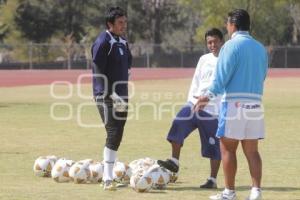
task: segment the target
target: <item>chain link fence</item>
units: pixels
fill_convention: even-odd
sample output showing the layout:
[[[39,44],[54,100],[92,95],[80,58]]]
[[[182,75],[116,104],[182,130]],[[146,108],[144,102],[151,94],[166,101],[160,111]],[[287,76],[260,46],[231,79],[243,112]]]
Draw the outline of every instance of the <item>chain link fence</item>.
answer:
[[[69,45],[63,44],[27,43],[29,44],[8,45],[0,44],[0,69],[90,69],[91,65],[91,61],[90,44],[73,44]],[[144,67],[148,68],[163,67],[176,67],[180,68],[195,67],[198,61],[200,56],[208,52],[204,46],[174,46],[145,44],[132,44],[130,46],[133,56],[133,67]],[[275,68],[300,68],[300,46],[268,46],[267,48],[269,55],[270,67]]]

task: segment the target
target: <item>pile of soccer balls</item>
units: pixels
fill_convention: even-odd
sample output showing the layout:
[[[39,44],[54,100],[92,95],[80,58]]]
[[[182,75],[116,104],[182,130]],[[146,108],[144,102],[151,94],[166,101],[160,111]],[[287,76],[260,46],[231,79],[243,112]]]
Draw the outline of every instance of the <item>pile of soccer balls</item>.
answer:
[[[97,162],[91,159],[80,160],[76,162],[65,158],[59,158],[55,156],[41,156],[35,160],[33,168],[35,175],[42,177],[52,177],[53,180],[57,182],[73,182],[78,184],[89,183],[100,183],[102,180],[104,166],[102,162]],[[173,173],[157,165],[156,160],[149,158],[143,158],[130,162],[129,165],[118,161],[115,163],[113,171],[114,173],[114,181],[124,184],[129,184],[136,192],[146,192],[152,189],[165,189],[168,183],[175,183],[178,177],[178,173]]]
[[[73,181],[75,183],[86,183],[88,182],[93,183],[97,183],[101,182],[102,178],[103,170],[103,164],[100,162],[96,162],[91,159],[82,160],[77,162],[64,158],[58,158],[55,156],[41,156],[35,160],[33,168],[35,175],[42,177],[52,177],[54,181],[59,182],[69,182]]]

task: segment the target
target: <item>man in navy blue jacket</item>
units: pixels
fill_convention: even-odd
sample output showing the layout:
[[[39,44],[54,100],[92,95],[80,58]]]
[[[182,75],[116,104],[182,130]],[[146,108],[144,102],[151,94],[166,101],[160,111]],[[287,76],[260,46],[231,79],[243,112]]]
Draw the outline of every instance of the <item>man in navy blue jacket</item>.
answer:
[[[127,23],[126,13],[119,7],[111,7],[108,12],[106,18],[106,22],[107,30],[99,34],[91,49],[93,62],[93,93],[102,120],[105,125],[107,136],[103,154],[104,162],[103,185],[105,190],[115,190],[116,188],[113,182],[113,168],[116,158],[116,154],[122,139],[124,127],[126,122],[127,116],[128,86],[128,79],[132,58],[127,42],[122,36],[126,33]]]

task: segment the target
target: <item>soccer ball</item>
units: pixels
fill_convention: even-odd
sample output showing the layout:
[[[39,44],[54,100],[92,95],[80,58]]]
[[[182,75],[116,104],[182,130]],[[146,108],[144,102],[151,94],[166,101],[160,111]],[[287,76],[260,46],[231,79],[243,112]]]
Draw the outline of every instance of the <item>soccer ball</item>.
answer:
[[[142,159],[144,160],[143,161],[144,165],[149,166],[154,166],[152,165],[156,164],[157,160],[151,159],[153,158],[146,157]]]
[[[140,159],[136,160],[134,160],[129,163],[129,167],[133,169],[137,166]]]
[[[132,174],[141,173],[145,172],[156,163],[156,160],[154,160],[150,158],[146,157],[147,158],[144,158],[132,161],[133,162],[130,162],[129,166],[132,170]]]
[[[54,161],[55,163],[59,158],[57,156],[53,155],[50,155],[46,156],[47,158]]]
[[[89,165],[90,174],[90,177],[89,181],[93,183],[98,183],[102,181],[104,169],[104,165],[100,162],[96,162]]]
[[[152,178],[153,182],[153,186],[151,186],[155,189],[165,189],[170,180],[170,178],[169,174],[166,169],[163,168],[158,165],[154,165],[146,172],[149,173]]]
[[[95,161],[91,159],[84,159],[86,160],[81,160],[76,162],[83,165],[86,167],[87,167],[91,164],[96,162]]]
[[[78,184],[85,183],[89,180],[91,176],[89,168],[89,166],[92,162],[93,161],[89,159],[87,162],[87,160],[81,161],[76,162],[70,169],[69,171],[69,175],[74,182]]]
[[[130,168],[127,164],[120,162],[116,161],[113,169],[113,173],[114,171],[113,176],[114,180],[118,182],[123,181],[124,181],[125,178],[128,183],[131,175],[131,171]]]
[[[57,157],[55,156],[41,156],[35,160],[33,168],[34,173],[36,176],[45,177],[50,177],[51,175],[51,171],[57,159]]]
[[[123,178],[123,182],[128,184],[130,181],[130,179],[133,173],[132,174],[132,169],[127,165],[125,165],[126,169],[125,174]]]
[[[155,164],[156,162],[157,161],[150,158],[146,157],[147,158],[143,158],[135,160],[129,163],[129,168],[130,166],[133,170],[134,169],[139,166],[142,166],[146,168],[149,166],[151,166]]]
[[[146,192],[150,190],[152,186],[153,181],[152,180],[151,176],[149,176],[149,174],[145,173],[147,174],[136,174],[132,176],[131,175],[130,182],[130,187],[132,187],[135,191],[140,192]]]
[[[60,182],[67,182],[71,180],[69,176],[69,171],[70,167],[74,164],[74,161],[65,159],[66,158],[62,158],[58,160],[53,167],[51,173],[51,177],[55,180],[53,181]]]

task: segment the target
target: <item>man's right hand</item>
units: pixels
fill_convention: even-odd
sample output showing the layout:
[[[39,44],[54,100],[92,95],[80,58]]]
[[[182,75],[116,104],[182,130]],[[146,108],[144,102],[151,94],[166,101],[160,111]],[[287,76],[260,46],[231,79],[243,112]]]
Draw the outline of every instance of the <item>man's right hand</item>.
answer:
[[[209,100],[210,100],[208,96],[200,96],[198,97],[194,96],[194,98],[198,99],[198,100],[194,106],[193,109],[194,112],[198,112],[199,110],[203,110],[206,105],[208,104]]]

